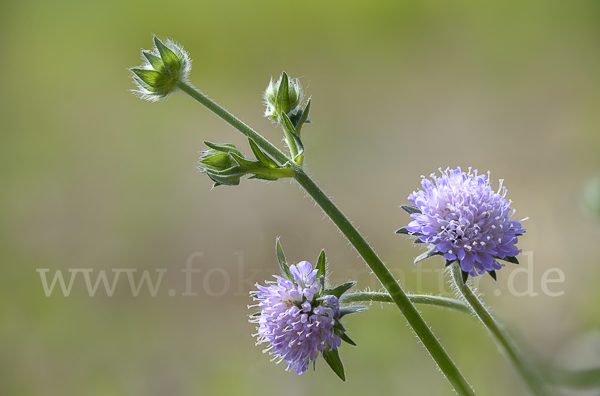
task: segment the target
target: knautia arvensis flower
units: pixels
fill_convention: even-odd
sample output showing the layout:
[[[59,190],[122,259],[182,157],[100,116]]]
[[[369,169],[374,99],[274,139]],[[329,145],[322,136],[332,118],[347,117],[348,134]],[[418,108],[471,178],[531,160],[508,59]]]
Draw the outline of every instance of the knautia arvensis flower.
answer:
[[[289,267],[294,280],[288,280],[275,275],[276,281],[267,282],[268,286],[257,285],[258,291],[254,292],[254,299],[261,311],[259,316],[252,317],[251,321],[258,324],[256,336],[257,340],[256,345],[267,343],[268,347],[264,351],[274,356],[274,360],[278,363],[285,361],[287,371],[294,371],[298,374],[305,372],[310,363],[314,362],[321,353],[328,348],[335,351],[341,344],[341,339],[334,331],[335,319],[340,317],[340,307],[337,297],[330,295],[318,297],[319,293],[323,291],[323,286],[316,278],[317,272],[308,261],[303,261]]]
[[[320,355],[341,379],[345,380],[344,369],[338,353],[341,341],[356,345],[348,336],[340,320],[345,315],[365,310],[364,306],[352,306],[340,307],[339,298],[356,283],[348,282],[330,289],[325,288],[325,254],[322,250],[315,268],[307,261],[302,261],[295,265],[287,265],[281,246],[277,240],[277,254],[283,276],[274,275],[275,281],[268,281],[266,286],[256,284],[258,290],[250,293],[257,303],[248,308],[257,307],[261,310],[250,316],[250,321],[257,324],[256,345],[268,344],[263,353],[269,353],[277,364],[285,361],[287,371],[293,371],[301,375]]]
[[[469,168],[467,173],[458,168],[454,169],[439,170],[442,176],[431,174],[430,179],[422,177],[422,190],[411,193],[407,199],[415,205],[403,205],[402,208],[411,214],[413,221],[397,232],[416,236],[418,242],[429,244],[430,250],[418,257],[415,262],[434,255],[443,255],[448,265],[458,260],[465,279],[469,275],[474,277],[488,272],[495,278],[495,271],[505,266],[496,259],[518,263],[515,257],[522,251],[517,248],[518,237],[525,232],[519,220],[512,220],[515,210],[511,209],[512,201],[506,201],[507,190],[503,185],[502,179],[496,192],[491,188],[489,171],[487,176]]]
[[[155,47],[148,51],[142,51],[142,58],[145,62],[142,66],[131,68],[136,89],[132,91],[144,99],[151,101],[156,101],[167,98],[170,95],[178,90],[177,83],[182,82],[187,83],[190,70],[191,70],[191,60],[188,54],[182,46],[169,39],[165,40],[165,44],[155,36],[154,39]]]

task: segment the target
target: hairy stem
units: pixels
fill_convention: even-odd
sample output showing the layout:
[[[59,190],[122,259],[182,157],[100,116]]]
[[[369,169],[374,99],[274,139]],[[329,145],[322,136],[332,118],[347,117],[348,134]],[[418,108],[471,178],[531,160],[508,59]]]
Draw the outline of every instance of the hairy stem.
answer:
[[[513,364],[533,393],[537,396],[549,396],[554,394],[549,388],[543,378],[532,363],[523,355],[517,345],[500,323],[496,321],[476,295],[467,284],[463,282],[461,266],[457,263],[453,263],[451,267],[452,277],[457,288],[480,320],[487,328],[490,332],[503,351],[508,360]]]
[[[431,305],[443,308],[455,309],[456,310],[465,313],[471,313],[470,307],[462,301],[455,299],[445,297],[430,295],[407,294],[408,297],[413,304]],[[360,302],[377,302],[394,303],[394,301],[388,293],[380,292],[368,292],[358,292],[343,294],[340,300],[341,303]]]

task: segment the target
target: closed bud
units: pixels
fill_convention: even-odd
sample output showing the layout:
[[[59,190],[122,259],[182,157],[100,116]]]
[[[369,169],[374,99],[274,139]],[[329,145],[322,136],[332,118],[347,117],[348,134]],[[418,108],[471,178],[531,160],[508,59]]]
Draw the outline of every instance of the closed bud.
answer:
[[[155,47],[148,51],[142,51],[143,59],[145,63],[138,67],[130,69],[133,74],[133,78],[137,88],[133,91],[143,99],[150,101],[157,101],[165,98],[177,91],[177,84],[180,82],[187,82],[189,73],[191,69],[191,59],[183,47],[171,40],[167,39],[164,44],[158,37],[154,37]]]
[[[286,114],[290,118],[301,110],[300,104],[302,100],[303,96],[301,85],[297,79],[290,79],[284,71],[281,77],[275,83],[272,79],[264,93],[265,105],[266,105],[265,116],[276,122],[280,122],[281,115]]]

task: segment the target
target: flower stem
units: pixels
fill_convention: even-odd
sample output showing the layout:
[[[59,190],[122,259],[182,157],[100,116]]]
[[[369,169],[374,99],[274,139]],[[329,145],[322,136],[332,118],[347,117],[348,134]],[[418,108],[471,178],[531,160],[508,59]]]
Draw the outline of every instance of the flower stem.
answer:
[[[413,304],[417,304],[430,305],[445,308],[453,309],[465,313],[471,313],[471,308],[465,303],[459,300],[445,297],[430,295],[407,294],[408,297]],[[380,292],[362,292],[348,293],[341,296],[340,303],[361,302],[379,302],[394,303],[394,301],[388,293]]]
[[[517,345],[500,323],[496,321],[476,295],[470,288],[467,283],[464,283],[462,277],[462,271],[458,263],[454,263],[451,267],[452,277],[457,288],[471,307],[480,320],[484,324],[501,347],[508,360],[512,363],[525,381],[535,396],[547,396],[555,394],[549,388],[541,375],[533,364],[521,352]]]
[[[458,394],[462,396],[474,396],[475,394],[466,380],[441,345],[401,287],[382,261],[354,226],[305,172],[276,147],[247,125],[192,86],[183,82],[178,82],[177,86],[183,91],[199,102],[253,141],[267,153],[282,164],[289,163],[294,169],[294,178],[321,207],[360,254],[388,292],[436,363]]]

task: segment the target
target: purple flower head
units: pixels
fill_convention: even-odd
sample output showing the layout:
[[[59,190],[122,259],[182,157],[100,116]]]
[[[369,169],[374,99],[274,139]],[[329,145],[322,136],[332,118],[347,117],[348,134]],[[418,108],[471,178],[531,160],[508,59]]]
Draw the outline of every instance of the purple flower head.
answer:
[[[257,345],[264,343],[270,344],[263,352],[268,352],[278,364],[285,360],[288,371],[294,370],[298,375],[306,371],[310,363],[315,361],[326,349],[335,350],[341,345],[341,339],[334,331],[335,319],[340,317],[340,310],[338,298],[332,295],[318,297],[324,287],[321,283],[315,280],[318,272],[309,262],[303,261],[297,264],[288,266],[294,281],[275,276],[277,281],[269,281],[267,286],[257,285],[258,291],[253,292],[254,298],[261,310],[258,316],[251,316],[251,322],[258,324],[257,331]]]
[[[444,171],[440,170],[441,176],[431,175],[431,179],[422,177],[422,190],[411,193],[408,198],[416,207],[411,215],[413,221],[404,229],[411,235],[415,235],[420,241],[434,246],[429,255],[440,254],[450,263],[458,260],[463,272],[473,276],[479,275],[499,269],[503,267],[496,259],[506,259],[510,261],[521,252],[516,246],[519,236],[525,232],[520,221],[511,219],[515,212],[511,207],[512,202],[505,199],[507,191],[500,179],[498,191],[492,190],[489,178],[490,172],[486,175],[479,175],[477,170],[469,169],[466,174],[459,166],[456,170],[448,168]]]

